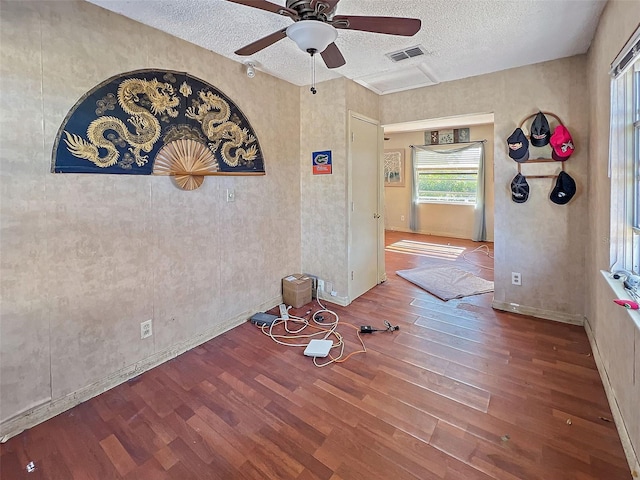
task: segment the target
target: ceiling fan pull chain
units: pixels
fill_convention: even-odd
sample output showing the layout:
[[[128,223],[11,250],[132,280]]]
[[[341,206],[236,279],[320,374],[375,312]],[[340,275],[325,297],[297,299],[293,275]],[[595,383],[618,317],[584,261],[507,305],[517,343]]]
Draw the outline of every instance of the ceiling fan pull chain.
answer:
[[[312,70],[312,84],[310,89],[311,93],[315,95],[317,91],[315,87],[316,81],[315,65],[316,65],[315,59],[315,55],[311,52]]]

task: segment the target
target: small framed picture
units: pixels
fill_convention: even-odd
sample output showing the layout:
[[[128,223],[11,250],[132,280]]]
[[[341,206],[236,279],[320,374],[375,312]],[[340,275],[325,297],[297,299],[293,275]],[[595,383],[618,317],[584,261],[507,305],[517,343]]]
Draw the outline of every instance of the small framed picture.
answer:
[[[432,132],[430,131],[425,131],[424,134],[424,143],[425,145],[429,145],[433,144]],[[436,135],[436,139],[437,141],[437,137]]]
[[[384,186],[404,186],[405,166],[404,149],[390,149],[384,151]]]
[[[449,129],[451,130],[443,130],[439,131],[438,139],[438,143],[441,144],[450,144],[454,143],[454,133],[453,129]]]

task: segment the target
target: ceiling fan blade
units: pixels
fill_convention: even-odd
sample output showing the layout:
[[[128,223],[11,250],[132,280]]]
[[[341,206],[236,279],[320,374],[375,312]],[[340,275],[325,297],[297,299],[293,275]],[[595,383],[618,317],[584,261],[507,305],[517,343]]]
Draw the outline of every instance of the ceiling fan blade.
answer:
[[[245,46],[234,52],[235,54],[243,56],[248,56],[253,54],[273,44],[286,37],[286,28],[284,28],[260,39],[250,44]]]
[[[343,56],[335,43],[331,43],[321,54],[322,57],[326,65],[329,69],[337,68],[343,66],[346,62]]]
[[[411,36],[417,33],[421,27],[421,19],[393,17],[335,15],[331,22],[335,28],[344,29],[356,30],[376,33],[380,33],[407,36]]]
[[[289,8],[279,5],[273,3],[265,0],[226,0],[230,2],[247,6],[271,12],[292,17],[297,17],[297,12]]]

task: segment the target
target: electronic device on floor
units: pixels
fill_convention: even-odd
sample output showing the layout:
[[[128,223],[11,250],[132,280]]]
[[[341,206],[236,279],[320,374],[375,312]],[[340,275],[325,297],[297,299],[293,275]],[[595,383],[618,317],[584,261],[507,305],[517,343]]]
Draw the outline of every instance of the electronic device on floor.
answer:
[[[315,357],[319,357],[323,358],[327,356],[329,352],[333,345],[333,341],[329,340],[312,339],[307,346],[304,351],[305,356]]]
[[[260,326],[268,326],[272,325],[274,321],[278,318],[278,316],[262,312],[258,312],[251,317],[251,323]]]

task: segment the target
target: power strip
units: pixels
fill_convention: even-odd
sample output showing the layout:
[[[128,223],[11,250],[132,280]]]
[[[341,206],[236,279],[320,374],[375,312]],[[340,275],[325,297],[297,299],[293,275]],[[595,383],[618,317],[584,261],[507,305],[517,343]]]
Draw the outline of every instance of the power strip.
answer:
[[[288,311],[287,306],[283,303],[279,305],[280,314],[280,318],[283,319],[289,319]]]

